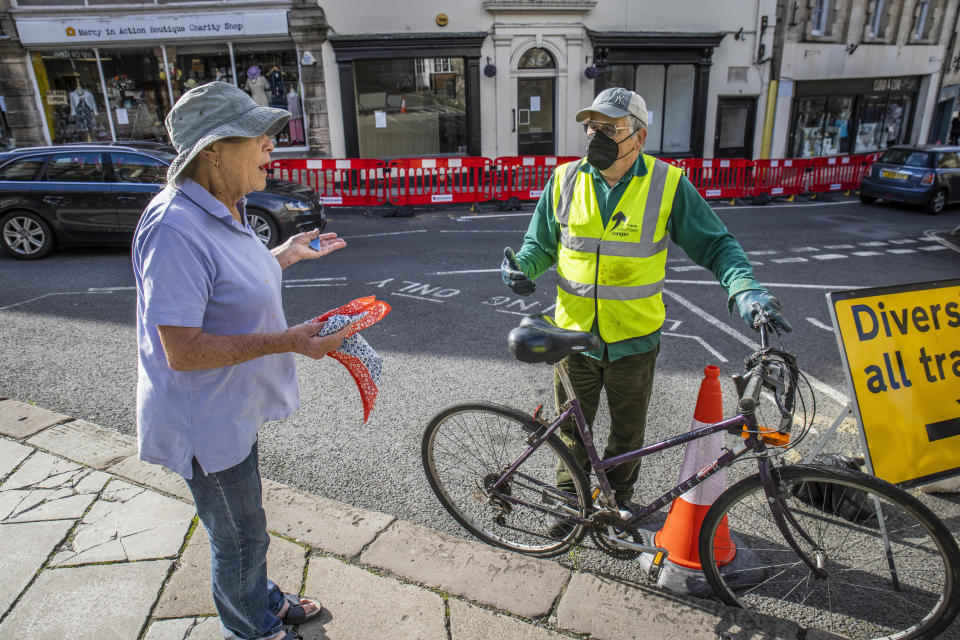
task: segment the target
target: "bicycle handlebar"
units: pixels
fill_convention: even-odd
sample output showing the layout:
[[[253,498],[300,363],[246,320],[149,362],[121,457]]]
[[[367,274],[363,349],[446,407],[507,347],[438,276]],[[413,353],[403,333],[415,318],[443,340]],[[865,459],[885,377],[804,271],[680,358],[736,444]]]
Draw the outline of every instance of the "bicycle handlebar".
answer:
[[[765,388],[771,391],[781,418],[778,431],[789,432],[792,425],[795,407],[798,370],[794,356],[785,352],[771,349],[769,345],[769,338],[771,330],[779,336],[779,328],[768,313],[764,310],[760,304],[755,302],[752,306],[756,313],[753,325],[760,333],[760,351],[753,354],[747,359],[748,366],[747,381],[741,396],[741,412],[753,412],[758,404],[761,391]],[[773,354],[778,355],[777,359],[769,358]],[[745,405],[743,400],[749,400]]]

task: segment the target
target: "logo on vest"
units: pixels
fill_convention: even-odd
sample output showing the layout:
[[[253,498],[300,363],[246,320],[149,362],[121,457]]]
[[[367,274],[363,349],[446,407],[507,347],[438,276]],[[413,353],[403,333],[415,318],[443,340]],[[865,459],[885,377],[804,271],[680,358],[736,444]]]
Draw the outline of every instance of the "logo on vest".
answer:
[[[615,230],[618,226],[626,220],[625,214],[621,211],[615,214],[612,218],[615,224],[611,229],[611,231]]]
[[[625,238],[637,232],[639,228],[637,225],[626,222],[627,217],[621,210],[620,212],[615,213],[611,219],[614,223],[608,232],[612,236],[620,238]]]

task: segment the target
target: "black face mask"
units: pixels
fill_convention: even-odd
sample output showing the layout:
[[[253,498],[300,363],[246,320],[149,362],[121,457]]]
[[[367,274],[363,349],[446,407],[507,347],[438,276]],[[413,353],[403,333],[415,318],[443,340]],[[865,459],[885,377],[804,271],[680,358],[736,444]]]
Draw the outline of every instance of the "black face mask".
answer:
[[[632,150],[622,155],[618,156],[619,144],[601,131],[595,131],[588,139],[587,159],[588,163],[598,170],[601,171],[605,170],[618,160],[630,154]],[[625,138],[621,143],[627,140],[638,132],[639,128]]]

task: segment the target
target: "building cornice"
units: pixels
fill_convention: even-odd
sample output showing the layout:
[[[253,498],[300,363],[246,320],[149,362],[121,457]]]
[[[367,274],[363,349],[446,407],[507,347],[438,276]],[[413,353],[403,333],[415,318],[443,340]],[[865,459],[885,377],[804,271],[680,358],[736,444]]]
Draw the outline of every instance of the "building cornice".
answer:
[[[597,5],[597,0],[484,0],[482,4],[484,10],[494,13],[515,12],[533,13],[538,12],[552,12],[585,13],[591,11]]]

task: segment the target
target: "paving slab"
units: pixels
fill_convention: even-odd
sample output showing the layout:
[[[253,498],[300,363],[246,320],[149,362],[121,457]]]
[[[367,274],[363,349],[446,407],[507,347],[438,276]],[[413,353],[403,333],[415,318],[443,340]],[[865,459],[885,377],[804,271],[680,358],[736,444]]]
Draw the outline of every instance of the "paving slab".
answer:
[[[155,620],[148,629],[145,640],[223,640],[218,616],[209,617],[196,617],[162,620]]]
[[[527,622],[470,604],[457,599],[452,598],[448,600],[451,640],[489,640],[493,638],[516,640],[568,640],[569,637]]]
[[[415,640],[448,640],[445,619],[445,604],[440,595],[412,584],[404,584],[393,578],[380,576],[357,567],[348,565],[335,558],[314,556],[310,559],[305,593],[320,600],[324,607],[320,619],[298,628],[298,632],[307,640]]]
[[[10,440],[0,439],[0,482],[28,456],[35,450],[32,448]]]
[[[647,586],[623,582],[591,574],[578,572],[574,575],[557,608],[556,626],[604,640],[662,640],[666,638],[682,638],[686,640],[715,640],[725,632],[739,640],[795,640],[799,634],[799,627],[793,623],[751,614],[747,612],[692,598],[672,595]]]
[[[137,452],[137,443],[135,438],[107,429],[83,420],[75,420],[70,422],[55,425],[28,439],[27,443],[93,468],[101,470]]]
[[[360,555],[363,562],[392,572],[396,574],[526,618],[534,618],[548,614],[570,576],[570,571],[556,563],[497,550],[487,545],[450,536],[404,521],[397,521]]]
[[[0,522],[21,522],[79,518],[110,479],[109,475],[42,452],[36,452],[23,463],[0,487]]]
[[[44,570],[0,625],[0,638],[18,638],[25,633],[41,631],[48,638],[76,638],[104,640],[130,640],[138,637],[172,561],[158,560],[140,562],[89,566],[74,568]]]
[[[9,607],[38,571],[54,549],[63,539],[74,523],[71,519],[58,521],[14,524],[0,524],[0,549],[4,549],[0,556],[0,576],[4,576],[0,583],[0,616],[7,612]]]
[[[394,516],[365,510],[304,492],[263,478],[263,500],[269,530],[282,534],[333,554],[348,557],[354,557],[394,520]]]
[[[70,416],[52,412],[17,400],[7,399],[0,402],[0,433],[21,440],[60,422],[71,419]]]
[[[131,455],[106,468],[107,472],[171,495],[190,503],[194,502],[192,495],[184,479],[179,475],[161,466],[141,461],[137,455]]]
[[[211,592],[209,538],[202,524],[198,524],[181,556],[153,614],[155,618],[179,618],[210,615],[217,615]],[[303,580],[307,549],[297,544],[272,535],[267,557],[268,576],[285,591],[299,593]]]
[[[177,500],[119,480],[113,480],[86,514],[69,541],[51,560],[51,565],[72,565],[95,562],[139,560],[177,556],[195,513],[194,507]]]

